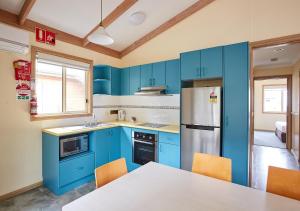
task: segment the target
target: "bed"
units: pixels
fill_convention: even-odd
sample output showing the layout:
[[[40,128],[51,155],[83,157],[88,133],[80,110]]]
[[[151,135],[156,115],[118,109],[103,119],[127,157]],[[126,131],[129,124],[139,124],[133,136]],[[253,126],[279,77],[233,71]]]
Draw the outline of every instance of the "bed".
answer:
[[[276,121],[275,124],[275,135],[284,143],[286,143],[286,122],[282,121]]]

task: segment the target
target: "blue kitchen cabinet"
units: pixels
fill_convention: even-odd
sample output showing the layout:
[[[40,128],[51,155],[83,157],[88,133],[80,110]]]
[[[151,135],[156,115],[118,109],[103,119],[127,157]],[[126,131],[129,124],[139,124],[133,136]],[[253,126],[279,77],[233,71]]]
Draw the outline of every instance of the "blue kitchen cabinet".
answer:
[[[141,87],[151,87],[152,85],[153,80],[152,77],[152,64],[144,64],[146,65],[141,65]]]
[[[159,144],[159,163],[161,163],[172,167],[179,168],[180,168],[180,147],[172,144],[160,143]]]
[[[166,61],[166,93],[169,94],[179,94],[180,92],[181,85],[180,74],[180,63],[178,59],[174,59],[176,60],[172,60]]]
[[[224,115],[223,130],[223,146],[222,150],[223,156],[232,159],[232,174],[233,182],[236,183],[247,186],[248,184],[248,156],[249,148],[248,150],[249,140],[248,134],[249,122],[248,116],[249,110],[248,106],[249,104],[248,88],[249,72],[249,54],[248,43],[242,43],[238,44],[230,45],[224,47],[224,77],[223,81],[224,85],[224,94],[223,100],[224,105],[223,111]]]
[[[127,127],[121,127],[120,132],[121,150],[121,157],[125,158],[128,171],[131,171],[139,167],[140,167],[140,165],[133,162],[133,150],[132,133],[132,129]]]
[[[222,77],[223,73],[223,47],[213,47],[215,48],[210,48],[202,50],[201,49],[200,56],[201,65],[200,68],[200,74],[202,79],[207,78],[213,78]]]
[[[121,86],[120,88],[121,80],[121,70],[119,68],[111,67],[111,95],[117,96],[121,95]]]
[[[110,128],[110,145],[109,156],[109,160],[110,162],[120,158],[121,154],[120,136],[120,127]]]
[[[165,86],[166,82],[166,64],[163,60],[162,62],[159,62],[153,63],[152,80],[152,86]]]
[[[46,133],[42,133],[42,167],[43,185],[51,191],[57,195],[60,195],[90,181],[94,180],[94,152],[90,151],[76,155],[71,156],[60,160],[59,147],[60,140],[59,142],[60,137],[52,135]],[[89,142],[91,145],[91,140]]]
[[[201,77],[200,68],[200,51],[196,50],[198,51],[194,51],[183,53],[180,55],[181,69],[181,80],[188,80],[197,79]]]
[[[59,168],[60,180],[60,187],[62,187],[78,180],[93,174],[94,172],[94,153],[86,153],[74,158],[67,159],[60,162]]]
[[[159,132],[159,138],[158,155],[158,159],[159,163],[160,163],[171,166],[176,168],[180,168],[180,135],[178,134],[171,133]]]
[[[121,76],[121,80],[120,82],[121,84],[120,93],[122,96],[129,95],[130,95],[130,68],[125,68],[120,71],[121,73],[120,72]]]
[[[134,93],[139,91],[141,86],[141,75],[140,66],[133,66],[135,67],[130,67],[130,95],[134,95]]]
[[[120,158],[120,132],[119,128],[110,128],[108,129],[104,129],[92,132],[90,136],[90,140],[91,139],[93,143],[91,147],[92,151],[96,152],[95,153],[95,168],[96,168],[114,160]]]

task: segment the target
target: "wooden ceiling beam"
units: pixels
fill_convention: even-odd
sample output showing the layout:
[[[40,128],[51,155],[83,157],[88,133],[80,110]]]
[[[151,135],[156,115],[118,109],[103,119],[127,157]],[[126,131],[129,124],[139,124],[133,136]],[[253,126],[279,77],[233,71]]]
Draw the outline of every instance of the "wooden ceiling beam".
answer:
[[[134,5],[138,0],[125,0],[119,5],[105,18],[102,23],[103,27],[107,27],[111,24],[118,18],[127,11],[130,7]],[[87,38],[89,38],[87,37],[99,28],[100,23],[96,26],[84,37],[83,46],[86,46],[89,42]]]
[[[216,0],[200,0],[195,3],[169,20],[158,27],[141,38],[126,48],[122,51],[121,52],[121,57],[125,56],[136,49],[160,34],[167,30],[175,25],[203,8],[214,1]]]
[[[44,29],[46,29],[55,33],[56,35],[56,39],[61,41],[75,45],[82,47],[82,45],[83,39],[79,37],[72,35],[56,29],[33,21],[28,19],[26,21],[23,25],[19,25],[19,16],[9,12],[0,9],[0,22],[19,28],[32,32],[35,32],[35,28],[38,27]],[[113,57],[118,58],[120,58],[120,52],[117,51],[106,47],[90,43],[88,45],[83,48],[85,48],[103,54]]]
[[[36,1],[37,0],[25,0],[25,1],[20,12],[19,17],[19,24],[22,25],[23,25],[27,18],[30,12]]]

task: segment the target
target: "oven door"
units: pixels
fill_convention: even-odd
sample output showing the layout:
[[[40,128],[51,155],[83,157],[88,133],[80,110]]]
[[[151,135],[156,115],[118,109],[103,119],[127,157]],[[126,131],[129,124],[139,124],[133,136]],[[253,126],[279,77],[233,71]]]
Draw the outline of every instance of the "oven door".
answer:
[[[74,137],[70,138],[60,139],[60,158],[65,158],[65,157],[79,153],[81,149],[81,140],[77,137]]]
[[[154,142],[146,142],[138,140],[134,140],[134,153],[133,151],[134,163],[136,163],[142,165],[143,165],[151,161],[156,161],[156,143]]]

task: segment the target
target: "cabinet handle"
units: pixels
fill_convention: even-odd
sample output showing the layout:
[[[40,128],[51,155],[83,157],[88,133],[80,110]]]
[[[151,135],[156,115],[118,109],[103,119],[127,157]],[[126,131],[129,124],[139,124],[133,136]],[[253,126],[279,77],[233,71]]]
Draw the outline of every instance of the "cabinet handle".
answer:
[[[227,115],[225,118],[225,126],[228,127],[229,123],[229,117]]]
[[[152,79],[150,77],[149,82],[150,86],[152,86]]]
[[[155,78],[153,78],[153,84],[152,84],[154,87],[155,83]]]
[[[85,168],[82,166],[77,169],[79,170],[83,170]]]
[[[197,69],[197,76],[200,77],[201,77],[201,71],[199,67]]]
[[[160,143],[159,147],[159,151],[162,152],[162,145]]]

